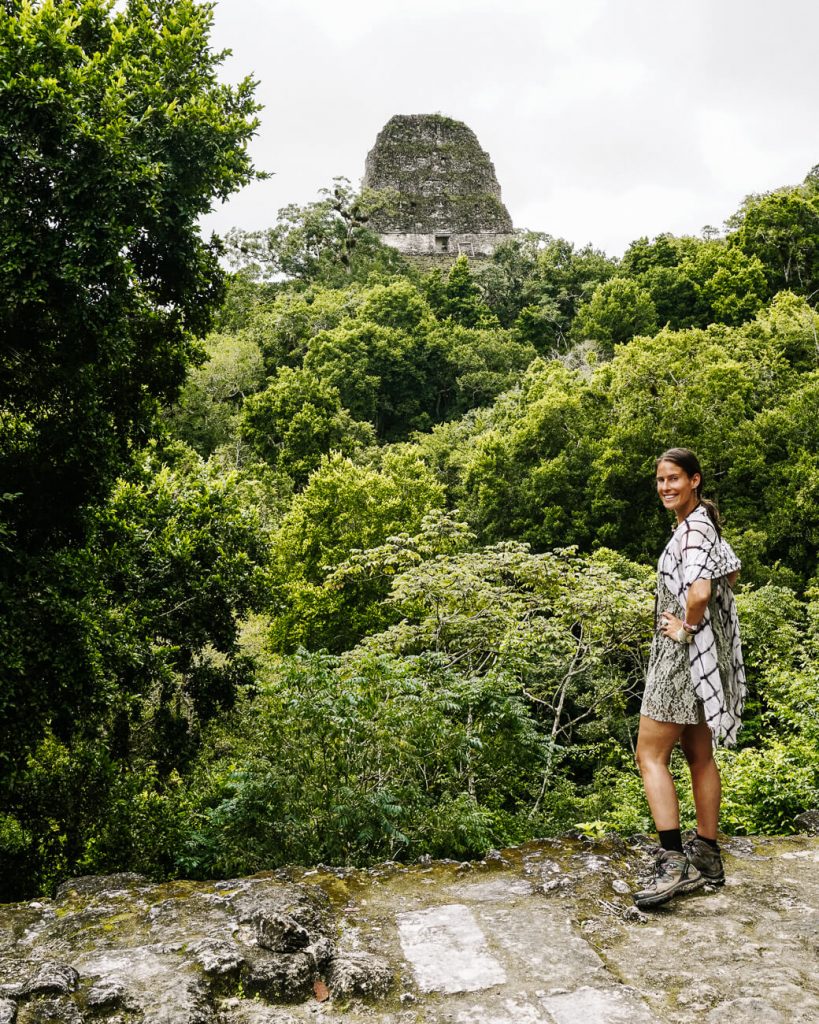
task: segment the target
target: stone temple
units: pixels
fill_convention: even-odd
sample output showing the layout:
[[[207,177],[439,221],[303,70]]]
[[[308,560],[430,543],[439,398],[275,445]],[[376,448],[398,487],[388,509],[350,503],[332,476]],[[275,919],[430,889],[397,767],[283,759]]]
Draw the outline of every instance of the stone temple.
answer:
[[[482,149],[474,132],[462,122],[438,114],[430,115],[395,115],[382,129],[366,160],[363,187],[378,191],[390,190],[398,198],[372,216],[370,224],[384,242],[408,256],[440,261],[450,260],[463,253],[471,257],[488,257],[499,243],[513,235],[511,218],[501,199],[501,191],[489,154]]]

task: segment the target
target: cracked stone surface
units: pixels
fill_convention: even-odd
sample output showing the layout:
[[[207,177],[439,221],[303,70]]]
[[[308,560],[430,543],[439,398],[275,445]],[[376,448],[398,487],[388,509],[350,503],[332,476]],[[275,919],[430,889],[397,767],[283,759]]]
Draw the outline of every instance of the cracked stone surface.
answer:
[[[596,841],[563,837],[496,853],[477,863],[431,862],[409,866],[388,863],[372,869],[294,869],[223,882],[154,884],[133,874],[75,880],[62,886],[55,899],[0,907],[0,1024],[82,1024],[99,1021],[122,1024],[486,1024],[690,1024],[692,1017],[711,1024],[726,1020],[790,1024],[819,1022],[819,836],[730,840],[724,845],[727,883],[720,891],[700,890],[650,913],[636,911],[629,896],[652,861],[650,843],[642,837]]]

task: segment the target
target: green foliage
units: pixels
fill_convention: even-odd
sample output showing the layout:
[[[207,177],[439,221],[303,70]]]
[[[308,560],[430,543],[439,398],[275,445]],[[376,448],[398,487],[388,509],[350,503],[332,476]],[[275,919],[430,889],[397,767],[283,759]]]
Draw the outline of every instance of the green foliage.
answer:
[[[533,349],[496,328],[469,329],[457,322],[458,316],[440,323],[419,291],[410,282],[397,280],[384,285],[376,285],[362,292],[354,315],[342,320],[336,328],[319,333],[309,339],[303,367],[338,389],[343,404],[357,419],[372,421],[379,437],[385,440],[403,439],[409,432],[428,429],[432,424],[490,399],[517,377],[534,355]],[[460,318],[467,321],[485,316],[475,306],[473,318],[462,305]]]
[[[679,270],[694,283],[697,304],[700,314],[700,325],[705,326],[710,323],[720,323],[736,326],[751,320],[763,305],[769,293],[763,264],[755,254],[748,255],[740,249],[717,241],[702,243],[693,256],[683,262]]]
[[[588,541],[591,526],[585,514],[584,490],[589,464],[596,450],[599,433],[597,402],[580,375],[557,363],[538,360],[531,365],[520,385],[502,398],[493,409],[490,428],[477,439],[465,465],[464,480],[469,518],[484,538],[521,537],[541,547]]]
[[[241,335],[210,335],[206,342],[207,361],[192,371],[180,395],[179,401],[166,414],[166,421],[174,435],[188,444],[205,458],[218,448],[235,440],[238,433],[239,410],[245,398],[263,387],[265,376],[261,349],[251,338]]]
[[[300,366],[311,339],[322,332],[332,330],[348,318],[353,317],[361,301],[361,289],[356,285],[343,289],[329,289],[316,286],[302,291],[284,290],[270,303],[260,303],[241,328],[262,350],[267,372],[271,376],[281,365]]]
[[[227,236],[228,250],[235,265],[248,271],[253,277],[265,279],[282,275],[297,282],[341,286],[353,280],[365,281],[373,273],[407,273],[410,269],[398,252],[383,244],[367,226],[372,213],[395,200],[391,195],[369,191],[356,192],[345,178],[335,178],[333,187],[320,190],[322,198],[303,207],[292,204],[280,210],[276,227],[262,231],[246,232],[234,229]]]
[[[481,290],[471,270],[466,256],[460,255],[452,265],[445,281],[440,280],[440,271],[434,271],[426,283],[425,288],[429,302],[439,319],[448,320],[468,328],[483,326],[495,326],[499,323],[481,297]]]
[[[699,239],[689,236],[675,236],[666,232],[657,236],[651,241],[644,236],[632,242],[624,254],[620,263],[620,271],[633,278],[641,278],[658,270],[678,268],[681,264],[695,256],[702,243]]]
[[[742,834],[779,834],[793,830],[793,818],[807,807],[814,807],[819,799],[819,764],[815,744],[782,741],[772,737],[761,749],[748,748],[726,752],[719,758],[724,790],[721,818],[725,831]]]
[[[588,245],[578,250],[568,241],[537,233],[529,233],[500,244],[488,264],[480,271],[480,283],[486,302],[504,327],[515,327],[521,338],[543,353],[565,347],[572,323],[580,305],[589,298],[599,284],[609,279],[615,272],[615,264],[601,252]]]
[[[543,745],[513,683],[499,676],[465,679],[429,658],[399,658],[357,653],[341,661],[323,655],[302,653],[269,666],[255,698],[243,702],[211,737],[194,773],[190,795],[196,814],[182,861],[186,872],[207,876],[253,871],[290,862],[362,863],[429,852],[470,856],[512,838],[504,823],[525,805],[532,789],[532,770],[544,757]]]
[[[0,286],[4,295],[0,324],[0,477],[8,494],[0,536],[0,805],[32,840],[3,878],[20,891],[75,866],[80,845],[71,840],[62,860],[43,846],[48,840],[29,822],[26,789],[33,767],[27,762],[47,735],[68,749],[107,736],[100,749],[115,746],[114,708],[127,707],[132,693],[129,671],[160,686],[177,655],[152,647],[142,608],[131,604],[132,622],[118,619],[128,598],[114,598],[116,581],[104,577],[103,560],[117,561],[118,553],[100,549],[97,510],[153,429],[159,402],[176,398],[188,367],[202,359],[196,338],[206,331],[223,292],[218,243],[200,238],[199,217],[256,176],[246,149],[258,123],[251,79],[232,87],[218,81],[223,55],[209,49],[212,7],[191,0],[112,3],[107,0],[67,0],[41,3],[8,3],[0,7]],[[191,645],[173,612],[157,643]],[[219,600],[208,616],[218,643],[228,632]],[[73,820],[84,811],[70,804],[64,815]],[[140,636],[140,657],[127,645]],[[150,664],[163,666],[153,677]]]
[[[604,351],[612,352],[613,346],[627,341],[636,335],[651,335],[657,328],[657,311],[649,293],[635,282],[627,278],[616,277],[597,286],[589,301],[578,309],[577,315],[572,327],[572,335],[576,340],[592,339],[600,343]]]
[[[752,426],[758,416],[788,396],[797,379],[786,355],[792,328],[776,317],[761,316],[756,322],[736,329],[714,326],[705,331],[672,332],[666,329],[654,337],[620,349],[611,363],[599,367],[591,387],[609,406],[612,414],[590,479],[593,506],[610,521],[601,524],[596,535],[603,542],[644,558],[661,547],[665,524],[649,484],[635,495],[634,481],[651,481],[654,457],[672,443],[695,449],[706,469],[706,486],[714,497],[731,508],[731,525],[741,550],[741,531],[765,529],[769,517],[759,492],[747,489],[747,459],[755,463],[760,456]]]
[[[739,606],[750,691],[738,750],[720,753],[725,789],[723,826],[737,832],[790,830],[795,814],[819,802],[819,575],[819,321],[809,301],[817,289],[816,168],[801,186],[747,199],[726,236],[638,238],[619,262],[549,235],[518,234],[479,266],[458,258],[448,272],[422,276],[370,232],[370,215],[394,197],[355,192],[342,180],[307,207],[287,207],[272,230],[231,236],[236,265],[214,332],[200,344],[222,290],[216,245],[200,241],[195,222],[211,203],[255,175],[244,148],[255,127],[251,81],[232,89],[216,82],[221,56],[207,50],[211,7],[188,0],[66,0],[27,5],[14,1],[0,15],[4,207],[0,273],[5,289],[0,380],[9,396],[0,425],[0,900],[46,891],[68,874],[131,869],[159,875],[250,872],[296,860],[347,863],[426,854],[463,857],[574,826],[591,835],[652,828],[632,751],[652,623],[652,567],[670,526],[653,488],[654,458],[670,444],[694,447],[705,466],[706,491],[727,513],[727,535],[744,562]],[[675,755],[674,778],[685,784],[688,767]],[[684,785],[683,820],[694,811]]]
[[[443,341],[447,351],[448,374],[451,382],[443,394],[440,409],[445,416],[462,415],[470,410],[489,404],[500,394],[516,385],[522,374],[537,356],[533,346],[512,336],[510,332],[490,328],[480,329],[468,329],[454,325],[445,329]]]
[[[735,230],[730,239],[747,255],[758,258],[765,271],[771,293],[785,289],[810,298],[819,286],[819,192],[807,185],[794,188],[784,188],[762,195],[748,197],[731,222]]]
[[[161,787],[152,766],[130,765],[128,770],[112,759],[104,741],[87,739],[63,743],[47,732],[30,755],[17,789],[18,818],[4,816],[0,821],[0,851],[7,869],[0,880],[0,901],[19,899],[24,892],[48,893],[67,876],[129,870],[164,875],[171,872],[184,839],[189,813],[176,773]]]
[[[737,326],[753,318],[770,295],[764,265],[757,256],[719,239],[701,240],[686,236],[680,237],[664,234],[649,242],[647,238],[638,239],[627,250],[621,263],[621,270],[647,290],[656,309],[658,325],[665,324],[675,330],[721,323]]]
[[[281,368],[265,390],[248,398],[242,409],[241,422],[242,438],[264,459],[293,478],[297,486],[303,485],[312,471],[318,467],[322,457],[332,450],[347,455],[376,442],[371,424],[356,422],[342,405],[338,389],[305,370],[295,370],[285,366]]]
[[[273,539],[274,615],[271,643],[274,650],[293,651],[299,646],[343,650],[353,645],[380,618],[381,610],[372,608],[369,600],[379,601],[378,590],[363,601],[348,601],[346,591],[325,578],[354,551],[380,546],[393,536],[418,533],[426,514],[443,506],[443,490],[415,453],[395,448],[385,451],[379,467],[359,465],[335,452],[324,459],[301,493],[296,496]]]
[[[203,332],[221,293],[217,248],[200,240],[198,218],[255,175],[245,148],[257,125],[252,80],[228,88],[216,78],[223,55],[208,50],[212,8],[192,0],[133,2],[118,10],[107,0],[67,0],[61,3],[13,4],[0,8],[0,137],[0,189],[4,197],[0,225],[0,288],[2,292],[0,387],[5,399],[0,435],[0,474],[5,488],[21,495],[13,507],[18,544],[36,548],[77,526],[77,511],[90,499],[103,495],[127,456],[129,443],[142,441],[159,399],[173,398],[196,351],[192,335]]]
[[[236,474],[217,476],[192,452],[180,447],[161,458],[153,447],[146,451],[128,478],[117,483],[107,504],[93,516],[86,546],[51,559],[50,587],[31,593],[25,603],[2,609],[12,622],[1,634],[7,652],[22,634],[24,624],[37,645],[27,655],[42,667],[44,688],[26,687],[25,662],[7,661],[3,698],[4,810],[18,822],[17,840],[27,836],[24,849],[7,850],[15,871],[3,873],[8,894],[46,887],[68,873],[140,864],[158,872],[170,869],[175,824],[166,791],[195,752],[202,724],[232,705],[238,691],[253,680],[253,665],[238,646],[238,618],[264,602],[267,586],[265,536]],[[154,822],[144,833],[134,831],[140,813]],[[50,722],[43,740],[41,721]]]

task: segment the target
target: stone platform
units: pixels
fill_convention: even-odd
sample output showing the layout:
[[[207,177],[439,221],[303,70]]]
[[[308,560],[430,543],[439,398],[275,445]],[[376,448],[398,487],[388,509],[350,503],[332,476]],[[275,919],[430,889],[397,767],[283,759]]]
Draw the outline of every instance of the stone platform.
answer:
[[[107,1021],[111,1024],[365,1024],[684,1024],[736,1020],[748,1024],[816,1024],[819,1018],[819,837],[735,839],[725,844],[727,885],[718,891],[700,890],[650,914],[635,910],[629,894],[652,861],[649,840],[560,838],[499,852],[473,863],[385,864],[372,869],[294,869],[223,882],[152,883],[133,875],[75,880],[64,885],[55,899],[0,907],[0,1024]]]

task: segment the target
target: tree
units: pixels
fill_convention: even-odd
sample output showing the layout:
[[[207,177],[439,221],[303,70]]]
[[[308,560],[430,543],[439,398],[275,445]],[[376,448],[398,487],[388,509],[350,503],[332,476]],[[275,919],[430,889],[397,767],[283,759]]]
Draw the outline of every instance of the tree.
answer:
[[[695,326],[705,326],[708,321],[702,322],[699,297],[696,284],[689,275],[686,268],[703,244],[699,239],[689,236],[678,237],[668,233],[657,236],[651,241],[645,236],[633,241],[622,257],[619,273],[632,278],[648,291],[655,305],[658,325],[668,325],[673,329]]]
[[[471,271],[467,257],[461,254],[454,262],[444,283],[437,304],[433,307],[439,319],[446,319],[465,327],[472,328],[497,324],[497,320],[483,300],[479,286]]]
[[[591,296],[596,288],[615,274],[614,263],[600,251],[587,246],[577,250],[569,241],[547,237],[546,243],[538,253],[534,276],[524,285],[520,315],[514,325],[516,332],[543,353],[567,348],[574,320],[580,308]]]
[[[206,341],[207,361],[192,371],[180,395],[178,403],[166,411],[165,418],[175,435],[196,449],[201,456],[208,457],[217,448],[232,441],[236,436],[239,411],[244,400],[264,386],[265,378],[262,354],[258,346],[246,334],[232,335],[210,335]]]
[[[384,245],[368,226],[372,212],[394,201],[392,195],[385,191],[355,191],[346,178],[334,178],[333,188],[320,189],[320,199],[301,207],[293,203],[280,210],[275,227],[259,231],[247,232],[235,229],[227,235],[228,251],[236,267],[249,268],[256,277],[269,280],[284,277],[298,282],[340,286],[353,280],[365,281],[374,270],[389,273],[408,272],[409,268],[397,250]]]
[[[374,430],[369,423],[357,422],[342,405],[338,389],[315,376],[307,370],[282,367],[265,390],[250,397],[243,406],[241,429],[244,439],[269,463],[292,477],[297,486],[304,485],[311,471],[318,467],[322,457],[332,450],[346,455],[375,442]]]
[[[362,288],[356,284],[346,288],[330,288],[314,285],[302,290],[284,289],[269,303],[260,304],[242,323],[240,332],[259,345],[262,352],[267,373],[272,376],[281,365],[299,366],[303,361],[310,339],[323,331],[332,330],[348,318],[353,317],[362,300]]]
[[[737,326],[753,318],[768,297],[769,291],[763,265],[756,256],[747,254],[737,246],[718,238],[699,239],[689,236],[678,237],[663,233],[650,242],[644,237],[633,242],[622,258],[621,270],[648,291],[655,306],[658,325],[667,325],[676,330],[691,327],[705,327],[711,323],[724,323]]]
[[[578,340],[593,339],[601,343],[609,352],[615,345],[628,341],[636,335],[652,334],[657,328],[657,311],[649,293],[635,282],[626,278],[617,277],[597,286],[590,300],[578,310],[577,316],[572,328],[572,335]]]
[[[108,0],[56,0],[35,4],[11,0],[0,11],[0,192],[4,197],[0,219],[0,390],[5,408],[0,433],[0,476],[6,489],[20,497],[8,506],[19,545],[36,546],[77,529],[77,512],[89,500],[101,496],[125,461],[130,444],[142,442],[160,399],[173,400],[197,351],[193,337],[203,334],[222,291],[217,244],[201,240],[197,221],[212,205],[255,177],[246,146],[257,125],[251,79],[229,88],[216,79],[223,56],[208,49],[212,7],[192,0],[132,0],[120,11]]]
[[[813,188],[803,187],[781,189],[764,195],[749,197],[729,224],[735,228],[728,240],[737,245],[746,255],[758,257],[764,268],[771,292],[787,289],[806,296],[812,295],[819,287],[819,196]]]
[[[386,285],[379,285],[365,291],[355,317],[343,321],[334,329],[319,333],[309,340],[304,365],[310,372],[334,385],[339,391],[343,405],[359,420],[370,420],[381,439],[393,440],[404,436],[413,429],[426,429],[440,416],[439,399],[451,379],[446,362],[446,353],[429,307],[415,288],[407,281],[396,281]]]
[[[246,148],[257,124],[252,80],[228,87],[216,78],[223,55],[208,48],[212,6],[189,0],[131,0],[123,6],[104,0],[8,0],[0,9],[0,277],[3,301],[0,313],[0,480],[12,499],[1,503],[7,547],[0,566],[1,699],[0,750],[4,769],[17,764],[51,721],[64,737],[96,728],[102,697],[97,666],[107,639],[95,626],[97,584],[90,571],[75,564],[94,509],[146,439],[160,402],[175,399],[189,364],[201,357],[195,337],[204,333],[222,290],[217,244],[200,238],[198,218],[256,174]]]
[[[191,450],[178,443],[162,452],[153,444],[144,451],[126,480],[118,480],[107,502],[90,517],[87,544],[62,551],[50,561],[51,574],[38,591],[23,594],[0,631],[0,656],[9,670],[9,637],[29,625],[49,689],[31,682],[25,696],[26,716],[20,717],[21,698],[6,688],[0,690],[4,756],[30,741],[25,764],[10,772],[4,763],[1,819],[17,821],[23,841],[10,851],[0,828],[0,895],[19,899],[34,887],[45,891],[68,873],[134,865],[153,854],[152,870],[166,870],[174,856],[167,843],[172,824],[166,817],[151,834],[151,808],[160,809],[196,748],[202,724],[232,705],[238,691],[252,682],[254,665],[238,646],[238,618],[262,604],[267,590],[265,534],[257,510],[246,503],[238,474],[215,475]]]
[[[357,465],[337,452],[326,456],[303,490],[295,498],[273,539],[273,572],[276,585],[273,591],[274,625],[270,642],[276,650],[293,650],[300,645],[342,650],[355,644],[362,634],[362,625],[372,623],[372,609],[334,585],[323,586],[330,572],[355,550],[378,546],[400,533],[418,533],[425,515],[443,506],[443,489],[415,452],[396,446],[385,449],[379,467]]]
[[[659,268],[674,268],[695,255],[702,243],[699,239],[691,236],[675,236],[669,233],[661,233],[650,242],[646,235],[632,242],[622,257],[619,269],[620,273],[630,277],[639,278]]]
[[[584,495],[590,464],[597,452],[603,420],[587,385],[580,375],[567,369],[559,362],[536,359],[529,367],[521,383],[500,398],[489,414],[491,426],[476,438],[463,458],[463,477],[466,494],[462,504],[469,520],[484,541],[522,538],[542,548],[589,541],[591,529]]]
[[[754,423],[762,413],[785,402],[799,380],[786,355],[793,347],[792,335],[803,337],[808,329],[795,315],[774,318],[765,315],[736,329],[720,325],[675,332],[665,329],[654,336],[620,347],[612,360],[598,368],[590,388],[610,409],[600,448],[591,465],[588,483],[591,513],[598,542],[628,553],[630,557],[648,559],[662,547],[668,524],[666,515],[660,511],[651,482],[655,457],[672,443],[695,449],[706,471],[706,492],[729,511],[732,535],[743,558],[743,532],[766,533],[767,501],[774,500],[749,481],[764,479],[761,468],[764,450],[755,437]]]
[[[695,283],[698,293],[701,318],[700,326],[705,326],[709,323],[721,323],[737,326],[752,319],[768,298],[769,291],[763,264],[756,255],[748,255],[736,246],[731,246],[719,240],[704,242],[692,258],[683,263],[681,268]]]
[[[495,248],[489,261],[480,267],[477,275],[485,301],[504,327],[511,327],[526,301],[524,290],[527,284],[536,274],[538,253],[548,237],[540,233],[526,232],[504,241]]]

